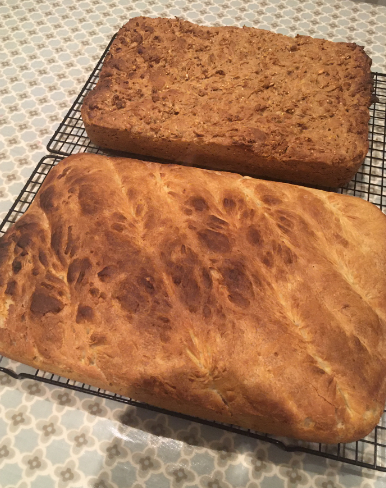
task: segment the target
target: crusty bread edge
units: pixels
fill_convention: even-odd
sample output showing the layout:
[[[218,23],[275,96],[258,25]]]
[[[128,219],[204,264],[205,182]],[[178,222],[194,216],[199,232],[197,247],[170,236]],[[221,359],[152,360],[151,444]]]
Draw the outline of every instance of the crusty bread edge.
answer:
[[[231,417],[191,405],[182,405],[176,404],[175,399],[168,399],[164,397],[157,397],[154,393],[143,390],[138,390],[133,386],[123,387],[109,382],[98,368],[92,367],[85,367],[81,365],[78,372],[71,369],[49,364],[47,361],[41,360],[28,361],[15,355],[9,354],[5,351],[0,351],[5,356],[33,367],[84,383],[143,402],[165,409],[196,417],[228,423],[233,423]],[[299,431],[293,432],[289,426],[278,425],[266,419],[261,419],[254,416],[249,416],[245,416],[235,419],[235,424],[258,431],[265,431],[275,435],[296,437],[315,442],[314,434],[311,430],[308,435],[306,429],[299,435]],[[350,442],[366,435],[373,430],[383,412],[383,406],[366,418],[359,419],[361,425],[354,431],[347,432],[339,438],[336,432],[326,432],[319,436],[318,441],[328,443],[345,442]],[[336,198],[346,200],[347,204],[355,204],[357,208],[362,208],[366,212],[371,209],[374,214],[374,219],[379,218],[380,227],[386,222],[386,218],[376,206],[357,197],[346,195],[338,195],[334,193],[324,193],[332,200]],[[80,159],[84,157],[84,153],[70,156],[71,159]],[[311,192],[319,193],[319,190],[307,189]],[[386,230],[386,224],[380,232]]]

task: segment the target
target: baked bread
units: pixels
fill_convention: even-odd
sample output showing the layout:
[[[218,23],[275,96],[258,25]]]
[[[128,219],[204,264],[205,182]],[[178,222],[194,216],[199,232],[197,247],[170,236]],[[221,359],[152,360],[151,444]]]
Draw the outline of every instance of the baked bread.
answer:
[[[140,17],[132,19],[119,31],[104,62],[97,85],[85,98],[81,113],[88,136],[98,146],[207,168],[225,170],[267,178],[328,187],[337,187],[349,182],[365,158],[368,148],[368,126],[372,87],[371,60],[357,44],[339,43],[304,36],[290,37],[252,28],[198,26],[179,19],[157,19]]]
[[[385,337],[386,301],[386,218],[376,207],[358,198],[195,168],[85,154],[68,157],[51,170],[29,210],[0,240],[0,353],[29,365],[171,410],[285,436],[328,443],[345,442],[367,435],[377,423],[384,408],[386,388]]]

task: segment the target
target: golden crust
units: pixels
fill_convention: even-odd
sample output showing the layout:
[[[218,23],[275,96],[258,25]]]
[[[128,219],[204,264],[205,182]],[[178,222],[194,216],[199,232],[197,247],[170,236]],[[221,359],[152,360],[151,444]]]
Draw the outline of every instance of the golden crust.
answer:
[[[386,217],[374,206],[360,199],[316,190],[198,169],[79,153],[62,161],[50,172],[30,208],[0,241],[0,353],[22,362],[165,408],[275,434],[326,443],[347,442],[364,436],[374,428],[383,410],[386,393],[385,323],[386,317]]]

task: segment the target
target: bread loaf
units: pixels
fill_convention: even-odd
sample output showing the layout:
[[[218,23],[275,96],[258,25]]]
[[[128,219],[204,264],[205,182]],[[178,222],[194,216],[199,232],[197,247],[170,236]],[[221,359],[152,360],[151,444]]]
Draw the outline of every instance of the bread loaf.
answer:
[[[264,432],[329,443],[344,442],[363,437],[373,429],[383,412],[386,390],[386,217],[375,206],[358,198],[289,185],[182,166],[158,164],[86,154],[67,157],[51,170],[29,210],[6,233],[0,240],[0,353],[23,363],[167,409],[234,424]]]
[[[305,36],[290,37],[252,28],[198,26],[178,19],[141,18],[133,18],[120,30],[104,62],[97,86],[86,96],[81,113],[88,136],[97,146],[215,169],[225,170],[267,178],[328,187],[338,187],[348,182],[358,170],[368,150],[368,126],[372,87],[371,60],[357,44],[337,43]]]

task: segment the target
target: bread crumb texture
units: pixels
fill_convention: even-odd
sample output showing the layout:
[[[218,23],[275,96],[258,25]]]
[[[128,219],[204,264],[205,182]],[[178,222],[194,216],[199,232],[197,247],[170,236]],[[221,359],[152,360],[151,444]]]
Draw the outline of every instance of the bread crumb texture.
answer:
[[[85,154],[68,157],[51,170],[29,209],[0,240],[0,353],[39,368],[179,412],[236,424],[264,432],[332,443],[360,438],[375,427],[385,404],[386,218],[376,207],[357,198],[201,169]]]
[[[103,147],[163,158],[202,166],[303,183],[336,187],[350,180],[363,161],[368,149],[368,125],[372,86],[371,61],[362,48],[354,43],[335,42],[303,36],[290,37],[250,27],[203,27],[178,19],[158,19],[139,17],[130,20],[118,33],[106,58],[96,87],[87,95],[82,108],[82,116],[91,141]]]

